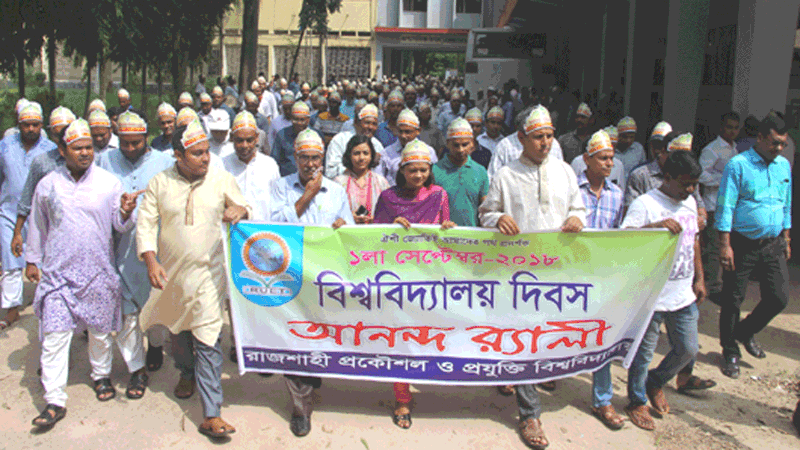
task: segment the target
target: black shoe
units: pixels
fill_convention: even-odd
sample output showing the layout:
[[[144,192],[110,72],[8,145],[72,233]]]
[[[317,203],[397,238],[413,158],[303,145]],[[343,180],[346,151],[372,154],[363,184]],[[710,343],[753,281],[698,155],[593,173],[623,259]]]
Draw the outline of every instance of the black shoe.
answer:
[[[309,434],[311,429],[311,425],[310,416],[306,416],[293,414],[290,423],[290,429],[295,436],[299,437],[303,437]]]
[[[744,341],[740,341],[743,345],[746,351],[755,358],[762,359],[766,358],[766,354],[760,346],[752,335],[748,340]]]
[[[740,374],[739,360],[739,356],[733,355],[725,356],[725,362],[722,368],[722,373],[727,376],[733,379],[738,379]]]
[[[146,362],[147,370],[153,372],[158,371],[162,367],[163,363],[163,346],[156,347],[148,344],[148,349],[146,355]]]

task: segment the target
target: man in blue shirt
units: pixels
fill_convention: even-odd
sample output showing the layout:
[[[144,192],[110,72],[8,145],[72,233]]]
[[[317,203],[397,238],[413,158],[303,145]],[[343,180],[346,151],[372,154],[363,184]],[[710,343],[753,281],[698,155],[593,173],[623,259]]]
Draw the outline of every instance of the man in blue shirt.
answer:
[[[143,335],[138,322],[139,313],[149,298],[150,286],[146,282],[148,274],[146,264],[139,259],[136,247],[136,230],[135,226],[126,233],[115,233],[115,264],[121,279],[123,326],[121,331],[117,333],[116,340],[131,375],[131,379],[126,393],[129,399],[137,399],[143,397],[148,381],[145,366],[152,371],[158,370],[163,362],[162,346],[166,338],[165,329],[152,329],[148,334],[148,348],[146,356],[143,347]],[[147,131],[146,120],[132,112],[125,112],[120,115],[119,124],[120,147],[102,153],[98,158],[97,164],[117,177],[122,183],[125,192],[137,192],[146,188],[151,178],[174,164],[174,159],[166,153],[152,150],[146,145]]]
[[[284,222],[331,226],[336,229],[346,224],[353,225],[354,221],[346,192],[339,184],[323,176],[323,169],[325,153],[323,141],[314,130],[303,130],[298,134],[294,144],[294,158],[298,166],[295,173],[289,174],[275,181],[272,187],[271,204],[271,218],[273,222]],[[306,436],[310,432],[311,426],[310,416],[313,410],[312,392],[321,386],[321,379],[317,377],[286,375],[285,380],[293,405],[293,411],[289,429],[298,437]]]
[[[30,102],[19,110],[18,119],[18,133],[11,134],[0,141],[0,256],[2,260],[2,275],[0,275],[0,307],[7,310],[5,318],[0,321],[0,330],[5,329],[18,320],[20,307],[23,300],[23,269],[26,260],[18,253],[12,253],[11,241],[14,233],[19,198],[25,185],[29,169],[34,158],[56,148],[55,144],[42,132],[43,116],[41,106],[35,102]]]
[[[790,257],[789,232],[791,225],[791,169],[788,161],[778,154],[787,146],[789,124],[781,113],[772,110],[761,123],[755,145],[750,149],[732,158],[725,167],[719,189],[714,227],[720,232],[720,262],[724,271],[720,318],[720,340],[725,360],[722,372],[733,379],[740,375],[739,361],[741,354],[737,341],[743,344],[748,353],[759,359],[767,357],[754,338],[787,304],[786,290],[788,282],[787,261]],[[745,296],[749,279],[755,270],[759,275],[761,300],[745,320],[740,320],[740,308]]]

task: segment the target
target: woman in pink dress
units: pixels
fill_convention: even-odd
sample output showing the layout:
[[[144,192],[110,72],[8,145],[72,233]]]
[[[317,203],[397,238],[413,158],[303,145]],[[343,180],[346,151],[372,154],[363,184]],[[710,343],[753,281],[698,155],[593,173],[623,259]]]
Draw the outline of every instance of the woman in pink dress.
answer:
[[[378,156],[370,139],[362,135],[355,135],[348,142],[342,158],[342,163],[346,169],[345,173],[334,178],[335,181],[343,186],[347,193],[354,219],[357,224],[372,224],[378,198],[383,191],[389,188],[389,183],[384,177],[371,170],[378,165]]]
[[[417,140],[413,140],[403,150],[395,186],[382,192],[375,207],[374,223],[397,223],[408,229],[414,224],[441,224],[443,230],[456,226],[450,219],[448,195],[441,186],[434,185],[429,148]],[[408,429],[411,425],[411,406],[412,398],[409,383],[393,383],[396,402],[392,420],[399,428]]]

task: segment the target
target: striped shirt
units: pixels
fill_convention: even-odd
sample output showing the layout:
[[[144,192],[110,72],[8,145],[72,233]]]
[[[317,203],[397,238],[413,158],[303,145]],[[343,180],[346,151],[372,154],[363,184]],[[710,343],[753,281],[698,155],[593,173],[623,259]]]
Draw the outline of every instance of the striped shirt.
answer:
[[[604,185],[599,198],[591,189],[591,185],[586,176],[585,170],[577,174],[577,182],[586,210],[587,227],[597,229],[619,228],[622,220],[623,193],[621,189],[607,179],[604,180]]]

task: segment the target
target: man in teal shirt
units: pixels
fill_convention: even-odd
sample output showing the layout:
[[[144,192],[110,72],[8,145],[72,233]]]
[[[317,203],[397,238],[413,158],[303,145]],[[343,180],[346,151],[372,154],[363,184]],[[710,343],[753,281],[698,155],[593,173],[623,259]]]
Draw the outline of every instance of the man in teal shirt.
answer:
[[[472,129],[471,125],[463,118],[458,118],[449,125],[447,132],[447,154],[433,166],[433,172],[435,183],[443,187],[449,197],[450,219],[459,226],[479,227],[478,208],[488,194],[489,186],[489,181],[486,169],[474,161],[470,156],[475,147]]]
[[[755,334],[766,328],[770,321],[786,307],[789,278],[787,262],[791,254],[789,231],[791,227],[791,202],[792,176],[789,162],[780,153],[787,144],[789,125],[781,113],[772,110],[761,123],[754,147],[730,159],[724,169],[718,193],[715,226],[720,234],[720,262],[724,271],[722,294],[720,298],[720,339],[724,360],[722,371],[727,377],[738,378],[740,374],[739,361],[741,354],[738,343],[743,344],[748,353],[758,359],[766,358],[766,354],[755,340]],[[758,274],[761,296],[760,302],[745,319],[740,320],[740,307],[744,300],[750,278],[753,273]]]

